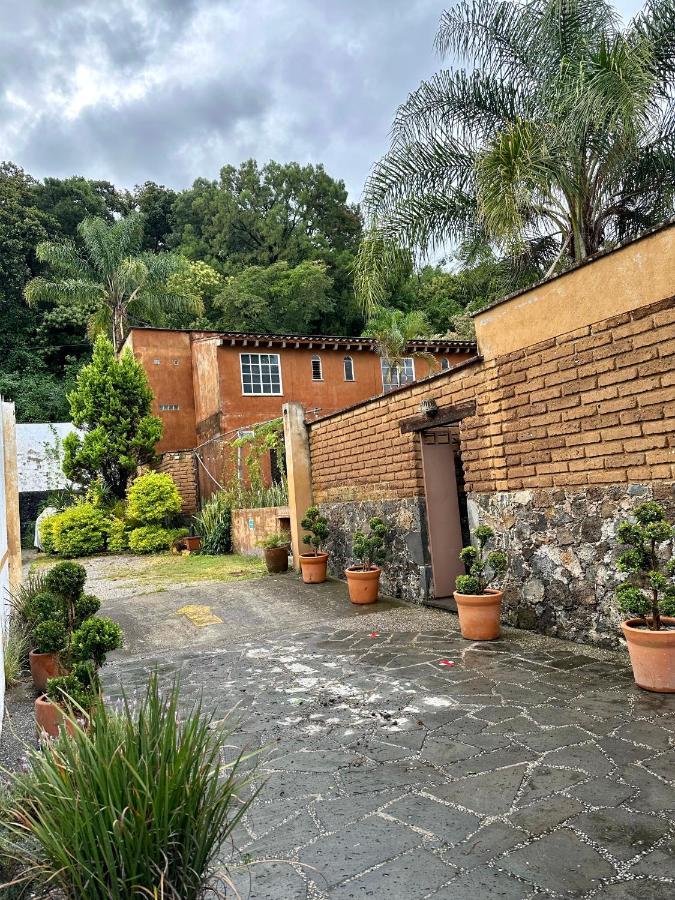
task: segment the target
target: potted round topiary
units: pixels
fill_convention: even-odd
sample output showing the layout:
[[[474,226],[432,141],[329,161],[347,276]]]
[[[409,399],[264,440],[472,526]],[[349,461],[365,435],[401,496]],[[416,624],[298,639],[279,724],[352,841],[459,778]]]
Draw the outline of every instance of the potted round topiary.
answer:
[[[36,689],[41,692],[46,691],[48,679],[59,676],[61,671],[60,662],[60,654],[67,646],[67,631],[63,622],[48,618],[38,623],[31,632],[31,638],[32,648],[29,654],[29,662],[32,679]]]
[[[617,568],[629,577],[616,587],[616,597],[621,611],[630,617],[621,625],[628,648],[635,680],[638,686],[646,690],[658,692],[675,692],[675,558],[672,554],[675,529],[667,522],[663,507],[653,500],[640,505],[635,511],[635,522],[623,521],[617,531],[618,540],[625,548],[617,559]]]
[[[486,551],[487,544],[494,536],[494,531],[488,526],[478,526],[473,533],[479,547],[467,546],[461,551],[460,557],[469,573],[457,577],[454,598],[457,605],[462,637],[469,640],[493,640],[500,636],[500,616],[503,591],[489,586],[490,582],[505,574],[508,564],[508,559],[504,551],[498,550]]]
[[[262,547],[267,570],[269,574],[276,574],[288,571],[288,557],[290,546],[290,534],[286,531],[280,531],[272,534],[258,542],[258,546]]]
[[[329,535],[328,522],[316,506],[312,506],[307,511],[301,522],[302,527],[307,533],[303,538],[303,543],[312,548],[312,552],[300,554],[300,564],[304,583],[325,583],[328,558],[328,553],[322,550]]]
[[[72,730],[72,719],[86,718],[87,714],[100,690],[98,670],[104,663],[108,653],[122,646],[123,636],[120,626],[109,618],[95,616],[86,619],[78,629],[73,632],[70,644],[68,659],[71,665],[67,674],[47,680],[47,692],[39,696],[35,702],[35,715],[38,732],[43,731],[54,738],[58,736],[60,726],[65,722],[67,730]]]
[[[380,576],[382,571],[378,563],[384,562],[385,552],[385,541],[388,529],[382,519],[378,517],[372,517],[369,521],[369,532],[357,531],[353,534],[352,545],[353,553],[358,562],[345,570],[351,602],[355,604],[368,604],[376,602],[378,597]]]

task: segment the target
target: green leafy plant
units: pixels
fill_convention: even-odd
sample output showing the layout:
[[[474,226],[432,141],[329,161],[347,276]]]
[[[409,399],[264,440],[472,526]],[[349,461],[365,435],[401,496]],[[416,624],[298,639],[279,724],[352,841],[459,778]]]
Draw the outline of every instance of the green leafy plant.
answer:
[[[69,558],[84,556],[99,553],[105,551],[110,525],[110,519],[101,509],[91,503],[84,502],[71,507],[53,517],[52,532],[54,550],[58,555]]]
[[[73,632],[70,647],[72,658],[75,662],[83,663],[91,659],[98,669],[105,663],[106,654],[122,646],[123,640],[123,633],[121,627],[111,619],[106,617],[91,617],[83,622],[81,626]]]
[[[329,535],[328,520],[320,512],[317,506],[313,506],[308,508],[301,522],[301,526],[308,534],[303,535],[303,543],[312,548],[312,555],[317,555],[324,547]]]
[[[171,476],[165,473],[151,472],[137,477],[128,489],[127,517],[140,525],[167,525],[181,511],[181,497]]]
[[[230,553],[232,548],[231,539],[231,500],[227,492],[219,492],[211,497],[204,505],[193,521],[198,535],[202,538],[202,554],[215,555]]]
[[[9,595],[9,604],[15,616],[24,624],[28,623],[27,609],[36,595],[45,591],[45,572],[39,572],[29,575],[20,586]]]
[[[357,530],[352,537],[352,552],[359,563],[351,568],[368,571],[385,561],[386,549],[386,538],[389,530],[383,520],[378,517],[372,517],[369,521],[369,532]]]
[[[184,536],[188,533],[188,529],[170,529],[155,525],[147,525],[132,530],[129,534],[129,549],[134,553],[141,554],[162,552],[168,550],[176,539]]]
[[[28,772],[12,775],[11,793],[3,813],[6,841],[5,854],[19,864],[26,881],[39,873],[44,884],[59,890],[65,897],[92,900],[127,900],[132,894],[173,900],[202,900],[213,885],[212,867],[217,854],[246,811],[255,794],[243,800],[253,775],[242,775],[242,767],[252,754],[222,758],[230,733],[226,724],[214,722],[197,704],[184,715],[179,714],[179,688],[177,683],[163,695],[153,674],[137,709],[124,700],[119,713],[107,713],[100,700],[93,705],[88,730],[75,727],[73,735],[60,737],[46,753],[31,751]]]
[[[45,578],[45,589],[65,598],[75,600],[82,594],[87,577],[86,570],[82,565],[72,562],[62,562],[50,569]]]
[[[667,521],[664,508],[655,501],[647,501],[635,509],[635,522],[624,520],[617,529],[618,540],[626,549],[622,551],[617,560],[617,567],[620,572],[628,574],[628,578],[617,586],[615,593],[621,611],[626,615],[642,619],[644,624],[652,630],[659,630],[662,626],[661,616],[675,616],[675,558],[672,554],[675,528]],[[666,562],[665,555],[670,557]]]
[[[94,692],[88,685],[83,683],[76,673],[73,672],[48,679],[46,694],[49,701],[58,705],[74,715],[86,714],[94,701]]]
[[[74,610],[73,623],[75,628],[79,628],[85,621],[95,616],[100,609],[101,605],[100,601],[95,595],[89,594],[82,594],[74,601]]]
[[[44,589],[28,599],[24,606],[24,612],[25,620],[32,631],[44,621],[59,621],[65,626],[67,622],[67,615],[63,597]]]
[[[61,622],[49,619],[39,623],[32,632],[32,643],[34,652],[39,653],[59,653],[66,649],[68,637],[67,631],[65,625]]]
[[[108,538],[107,547],[108,551],[112,553],[122,553],[129,549],[129,534],[131,529],[126,521],[117,517],[113,517],[111,521]]]
[[[473,533],[479,547],[471,545],[463,548],[460,554],[460,558],[468,570],[468,574],[457,576],[456,581],[456,589],[457,593],[468,595],[483,595],[491,586],[492,582],[501,578],[505,573],[508,567],[508,558],[505,552],[500,550],[487,551],[487,545],[494,536],[494,531],[488,526],[478,526]]]
[[[112,344],[100,335],[96,340],[91,363],[83,367],[78,376],[76,388],[69,394],[72,423],[84,432],[83,437],[74,431],[64,439],[63,471],[69,479],[86,486],[100,481],[106,494],[120,500],[124,498],[129,480],[134,476],[139,466],[155,460],[155,445],[161,437],[163,428],[161,420],[151,414],[152,394],[145,371],[128,348],[117,359]]]
[[[38,527],[40,539],[44,552],[51,555],[56,554],[53,531],[55,521],[59,513],[41,519]]]
[[[290,546],[291,537],[289,531],[278,531],[257,542],[257,546],[258,546],[264,549],[270,549],[285,548]]]

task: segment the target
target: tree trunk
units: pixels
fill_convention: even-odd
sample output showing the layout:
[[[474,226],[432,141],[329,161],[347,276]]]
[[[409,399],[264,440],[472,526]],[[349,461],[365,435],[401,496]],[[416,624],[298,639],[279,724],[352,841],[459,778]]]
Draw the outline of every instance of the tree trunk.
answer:
[[[116,356],[120,356],[125,339],[125,329],[126,315],[123,305],[116,305],[113,310],[112,336],[114,348]]]

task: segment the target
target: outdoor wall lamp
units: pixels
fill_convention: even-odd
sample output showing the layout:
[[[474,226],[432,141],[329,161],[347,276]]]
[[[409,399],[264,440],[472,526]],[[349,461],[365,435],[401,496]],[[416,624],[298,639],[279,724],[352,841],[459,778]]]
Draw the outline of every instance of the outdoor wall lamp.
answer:
[[[420,403],[420,412],[424,415],[430,418],[435,417],[438,413],[438,407],[436,401],[432,399],[423,399]]]

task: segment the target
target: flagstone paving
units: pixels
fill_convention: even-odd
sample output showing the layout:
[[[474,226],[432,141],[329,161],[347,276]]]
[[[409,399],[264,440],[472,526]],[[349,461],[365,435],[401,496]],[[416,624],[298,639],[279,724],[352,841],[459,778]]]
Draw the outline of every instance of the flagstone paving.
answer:
[[[649,694],[634,687],[626,658],[509,630],[501,640],[485,644],[462,641],[453,616],[433,613],[433,630],[396,630],[396,623],[416,621],[406,610],[403,619],[394,609],[345,621],[344,626],[240,636],[228,647],[220,631],[219,648],[175,649],[160,654],[118,659],[105,675],[109,693],[142,691],[148,672],[156,666],[165,681],[179,674],[186,702],[199,697],[218,720],[235,706],[239,727],[225,752],[260,749],[256,775],[265,782],[235,836],[234,848],[225,848],[222,855],[243,898],[260,899],[434,898],[523,900],[538,897],[659,900],[675,896],[675,696]],[[281,590],[291,605],[296,582],[288,578]],[[419,620],[426,629],[429,613],[420,611]]]

